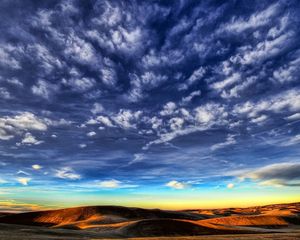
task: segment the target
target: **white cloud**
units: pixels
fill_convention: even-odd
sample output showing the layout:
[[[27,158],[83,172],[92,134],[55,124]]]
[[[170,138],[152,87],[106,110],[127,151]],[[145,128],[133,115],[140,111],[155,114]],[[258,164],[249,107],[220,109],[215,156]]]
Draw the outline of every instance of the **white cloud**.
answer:
[[[41,79],[34,85],[33,85],[31,89],[33,94],[37,95],[38,96],[46,99],[50,99],[50,98],[54,93],[58,91],[59,87],[57,85],[49,83],[44,80],[41,80]]]
[[[97,59],[96,55],[95,50],[91,44],[85,40],[76,35],[75,32],[71,32],[67,37],[64,42],[65,44],[65,50],[64,52],[66,56],[69,56],[74,60],[80,63],[85,64],[93,65],[97,65]]]
[[[169,102],[167,103],[163,106],[163,110],[161,112],[160,110],[160,115],[165,116],[171,115],[175,110],[176,108],[176,104],[173,102]]]
[[[176,181],[177,180],[173,180],[171,181],[167,183],[166,182],[166,186],[167,186],[174,189],[184,189],[188,187],[188,185],[182,182]]]
[[[27,186],[31,179],[32,178],[19,177],[21,178],[17,178],[17,181],[22,184],[22,185]]]
[[[229,86],[239,81],[240,81],[241,77],[239,73],[235,73],[233,74],[229,77],[222,81],[214,83],[211,87],[216,90],[219,91],[220,91]]]
[[[236,98],[240,97],[243,92],[256,82],[257,78],[255,77],[250,77],[243,81],[242,83],[238,84],[232,88],[227,91],[225,90],[222,91],[221,97],[227,99],[235,97]]]
[[[33,164],[35,165],[32,165],[32,169],[37,170],[38,170],[42,169],[42,166],[37,164]]]
[[[96,119],[96,121],[108,127],[114,127],[113,123],[112,122],[108,117],[104,116],[98,116]]]
[[[9,82],[7,83],[12,84],[16,86],[23,87],[24,86],[22,82],[16,78],[9,78],[11,79],[7,79],[6,82]]]
[[[145,155],[141,153],[136,153],[138,154],[134,154],[134,156],[133,160],[128,163],[128,165],[132,165],[131,164],[139,162],[145,159]]]
[[[156,88],[162,84],[162,83],[166,82],[168,78],[166,75],[156,74],[154,72],[150,71],[145,71],[139,76],[136,74],[130,74],[130,80],[131,88],[129,92],[127,97],[130,101],[135,102],[136,102],[141,99],[147,95],[146,91]]]
[[[79,144],[79,147],[82,148],[82,149],[87,147],[87,144]]]
[[[152,127],[152,129],[156,130],[157,129],[162,126],[163,122],[161,118],[160,120],[159,118],[155,116],[153,117],[148,120]]]
[[[39,118],[33,114],[28,112],[24,112],[22,113],[17,114],[19,115],[12,116],[8,116],[0,117],[0,139],[3,140],[7,140],[11,139],[16,135],[20,135],[24,132],[28,130],[46,131],[47,127],[46,123],[43,119]]]
[[[188,127],[174,131],[161,134],[160,134],[158,139],[151,141],[145,145],[142,149],[144,150],[148,150],[150,146],[158,144],[166,143],[180,136],[188,135],[189,134],[200,131],[207,130],[207,128],[206,127],[202,127],[188,126]]]
[[[96,132],[92,131],[88,133],[87,132],[87,136],[92,137],[96,135]]]
[[[10,44],[1,44],[0,47],[0,66],[1,66],[14,69],[21,69],[21,65],[19,61],[15,58],[13,53],[16,52],[17,49],[18,48]]]
[[[199,96],[201,95],[201,91],[199,90],[197,91],[195,91],[191,93],[190,94],[189,96],[185,97],[182,98],[182,104],[188,104],[194,97]]]
[[[63,167],[63,168],[56,170],[55,176],[59,178],[65,179],[76,180],[80,179],[81,177],[80,175],[75,172],[74,171],[72,168],[68,167]]]
[[[251,119],[252,124],[253,123],[260,124],[264,122],[268,119],[268,116],[266,115],[261,115],[261,116]]]
[[[248,65],[249,64],[260,63],[266,60],[267,59],[274,57],[283,51],[289,46],[290,46],[290,42],[293,38],[294,32],[290,31],[288,31],[274,39],[266,40],[264,40],[260,42],[255,46],[254,47],[249,45],[241,47],[237,55],[230,58],[231,62],[238,64]]]
[[[300,120],[300,113],[297,113],[293,114],[285,118],[287,120],[292,121],[296,120]]]
[[[276,81],[283,84],[283,83],[287,83],[295,81],[297,81],[299,74],[300,71],[298,67],[300,63],[300,58],[298,58],[282,66],[278,69],[273,72],[273,77],[275,80]]]
[[[119,188],[121,183],[120,181],[112,179],[113,180],[102,181],[98,183],[99,187],[106,188]]]
[[[93,105],[93,109],[92,107],[91,112],[95,115],[102,112],[103,110],[104,112],[104,109],[102,105],[103,104],[98,103],[94,103]]]
[[[11,99],[12,97],[10,93],[6,88],[0,87],[0,98],[4,99],[8,100],[6,99]]]
[[[183,118],[175,118],[167,123],[171,130],[170,132],[166,129],[162,129],[158,134],[158,139],[151,141],[145,145],[142,149],[147,150],[152,145],[166,143],[178,137],[190,134],[195,132],[204,131],[210,129],[211,127],[221,125],[227,123],[226,119],[228,115],[223,106],[218,104],[212,103],[208,103],[195,108],[193,114],[189,114],[189,112],[184,109],[179,109],[178,111],[174,111],[172,107],[170,111],[169,108],[165,108],[167,114],[181,114]],[[161,123],[166,126],[166,124]],[[151,120],[147,122],[151,122]],[[183,124],[185,125],[183,128]]]
[[[286,140],[279,145],[283,146],[289,146],[293,145],[300,144],[300,134],[293,136]]]
[[[184,123],[184,119],[177,117],[173,117],[175,118],[171,118],[169,121],[170,127],[173,131],[181,129]]]
[[[14,136],[14,135],[9,134],[5,129],[0,128],[0,140],[9,140],[15,137]],[[1,124],[0,126],[1,128]]]
[[[134,112],[130,110],[121,109],[119,112],[119,113],[112,117],[112,118],[116,124],[125,129],[134,128],[136,128],[136,123],[139,119],[142,113],[143,112],[139,111]]]
[[[280,6],[276,2],[276,4],[271,5],[267,8],[261,11],[257,12],[253,14],[248,18],[246,19],[233,17],[230,23],[225,24],[221,25],[220,29],[218,30],[221,34],[224,30],[230,33],[240,33],[246,30],[251,29],[255,29],[268,24],[278,12]]]
[[[101,78],[104,84],[111,87],[116,85],[118,79],[117,78],[117,74],[114,68],[112,67],[104,67],[100,70],[101,72],[101,74],[102,78]]]
[[[40,141],[35,138],[31,133],[27,132],[21,142],[23,144],[34,145],[38,145],[44,142],[42,141]]]
[[[299,89],[291,89],[293,90],[288,90],[276,95],[274,95],[268,98],[255,102],[248,101],[242,104],[235,105],[233,111],[233,113],[246,115],[250,117],[256,117],[260,112],[267,111],[271,111],[277,113],[284,111],[288,111],[292,112],[299,111],[300,109],[300,94]]]
[[[184,90],[189,89],[187,88],[196,82],[201,80],[205,74],[206,73],[206,69],[205,68],[201,66],[201,67],[195,70],[186,81],[186,82],[180,85],[178,89],[180,90]]]
[[[198,123],[203,125],[210,124],[214,124],[216,120],[219,121],[221,121],[228,116],[227,112],[226,112],[224,107],[218,104],[212,103],[207,103],[207,104],[199,106],[200,107],[195,108],[195,119]]]
[[[74,91],[83,92],[88,90],[92,88],[96,83],[96,81],[94,79],[85,77],[77,77],[66,80],[68,79],[63,79],[62,83],[66,85],[71,87]]]
[[[212,147],[211,145],[211,150],[214,150],[212,151],[216,150],[232,145],[236,143],[236,141],[234,137],[236,136],[232,135],[229,134],[226,139],[225,142],[220,143],[216,144],[215,143]]]
[[[113,179],[110,180],[98,181],[97,180],[95,187],[98,187],[106,189],[110,189],[127,188],[135,188],[139,186],[135,184],[128,184],[128,183]]]
[[[12,117],[6,117],[0,118],[0,128],[8,129],[17,128],[15,129],[26,130],[36,130],[43,131],[47,130],[47,125],[43,122],[44,121],[33,114],[28,112],[24,112]]]

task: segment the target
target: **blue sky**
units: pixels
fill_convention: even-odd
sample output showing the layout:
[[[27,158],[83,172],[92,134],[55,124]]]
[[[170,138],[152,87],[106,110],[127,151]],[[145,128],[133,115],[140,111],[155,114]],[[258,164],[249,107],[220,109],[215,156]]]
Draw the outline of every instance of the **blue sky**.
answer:
[[[134,205],[152,207],[153,199],[162,198],[160,207],[179,207],[178,199],[187,206],[210,205],[200,200],[206,193],[213,197],[226,196],[225,204],[220,201],[212,206],[222,206],[235,201],[237,195],[264,199],[265,191],[273,192],[263,202],[299,200],[300,172],[300,84],[299,80],[300,48],[299,42],[300,6],[298,1],[230,1],[106,1],[87,0],[41,1],[0,0],[0,171],[0,195],[4,208],[23,208],[39,206],[60,206],[64,204],[105,204]],[[66,193],[74,197],[72,201],[64,199]]]

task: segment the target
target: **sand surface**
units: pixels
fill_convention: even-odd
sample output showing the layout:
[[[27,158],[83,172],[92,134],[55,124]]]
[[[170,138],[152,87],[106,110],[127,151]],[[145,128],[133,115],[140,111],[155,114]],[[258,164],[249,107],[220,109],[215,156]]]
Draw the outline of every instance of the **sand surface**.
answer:
[[[113,206],[89,206],[47,211],[42,211],[8,215],[0,214],[0,240],[29,239],[112,239],[122,239],[126,238],[135,239],[188,239],[234,239],[282,239],[280,240],[300,239],[300,203],[292,204],[281,204],[247,208],[207,209],[194,209],[182,211],[167,211],[156,209],[150,209],[132,208]]]

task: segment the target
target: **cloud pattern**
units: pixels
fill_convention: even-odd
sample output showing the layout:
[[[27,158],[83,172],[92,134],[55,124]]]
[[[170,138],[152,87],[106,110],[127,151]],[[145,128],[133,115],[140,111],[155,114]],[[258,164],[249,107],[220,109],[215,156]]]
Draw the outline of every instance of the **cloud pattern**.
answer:
[[[186,182],[202,179],[218,184],[228,177],[228,172],[242,169],[257,168],[279,163],[298,164],[299,160],[300,81],[299,76],[300,51],[299,40],[300,6],[297,1],[255,1],[250,5],[243,1],[228,1],[223,3],[216,1],[80,1],[74,0],[56,1],[3,1],[1,5],[0,68],[0,173],[2,179],[25,185],[47,181],[54,183],[61,182],[101,181],[98,185],[107,188],[117,188],[129,185],[122,182],[134,181],[136,185],[153,184],[179,189],[186,188]],[[268,180],[273,179],[259,170],[252,179]],[[16,175],[18,170],[29,171],[29,176],[20,178]],[[33,170],[31,166],[40,166]]]

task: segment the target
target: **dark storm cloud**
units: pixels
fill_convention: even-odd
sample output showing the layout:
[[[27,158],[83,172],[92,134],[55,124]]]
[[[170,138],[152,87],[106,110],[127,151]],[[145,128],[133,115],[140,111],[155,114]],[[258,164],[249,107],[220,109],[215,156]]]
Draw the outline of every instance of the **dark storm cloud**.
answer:
[[[299,76],[300,51],[299,44],[299,5],[297,1],[257,1],[250,4],[246,1],[229,1],[221,3],[217,1],[79,1],[74,0],[52,1],[3,1],[0,13],[0,105],[0,140],[1,162],[9,164],[3,168],[3,173],[14,174],[15,168],[27,168],[37,162],[44,165],[43,171],[48,172],[42,177],[74,180],[107,177],[107,172],[112,171],[114,175],[124,176],[129,173],[136,178],[146,171],[145,176],[171,173],[179,178],[183,176],[182,170],[190,169],[195,177],[200,170],[213,175],[208,169],[202,169],[204,162],[211,160],[217,171],[225,171],[229,168],[248,167],[279,162],[284,154],[289,157],[299,144],[300,95]],[[259,154],[259,162],[253,160],[245,161],[245,154],[254,154],[266,147],[277,148],[278,155],[271,160],[268,155]],[[206,156],[206,158],[196,157],[192,153]]]
[[[250,172],[245,175],[246,178],[251,178],[255,180],[257,180],[267,185],[273,185],[278,184],[276,185],[291,186],[300,186],[299,179],[300,181],[300,164],[296,162],[297,163],[293,163],[285,162],[287,163],[272,164],[258,169]]]

